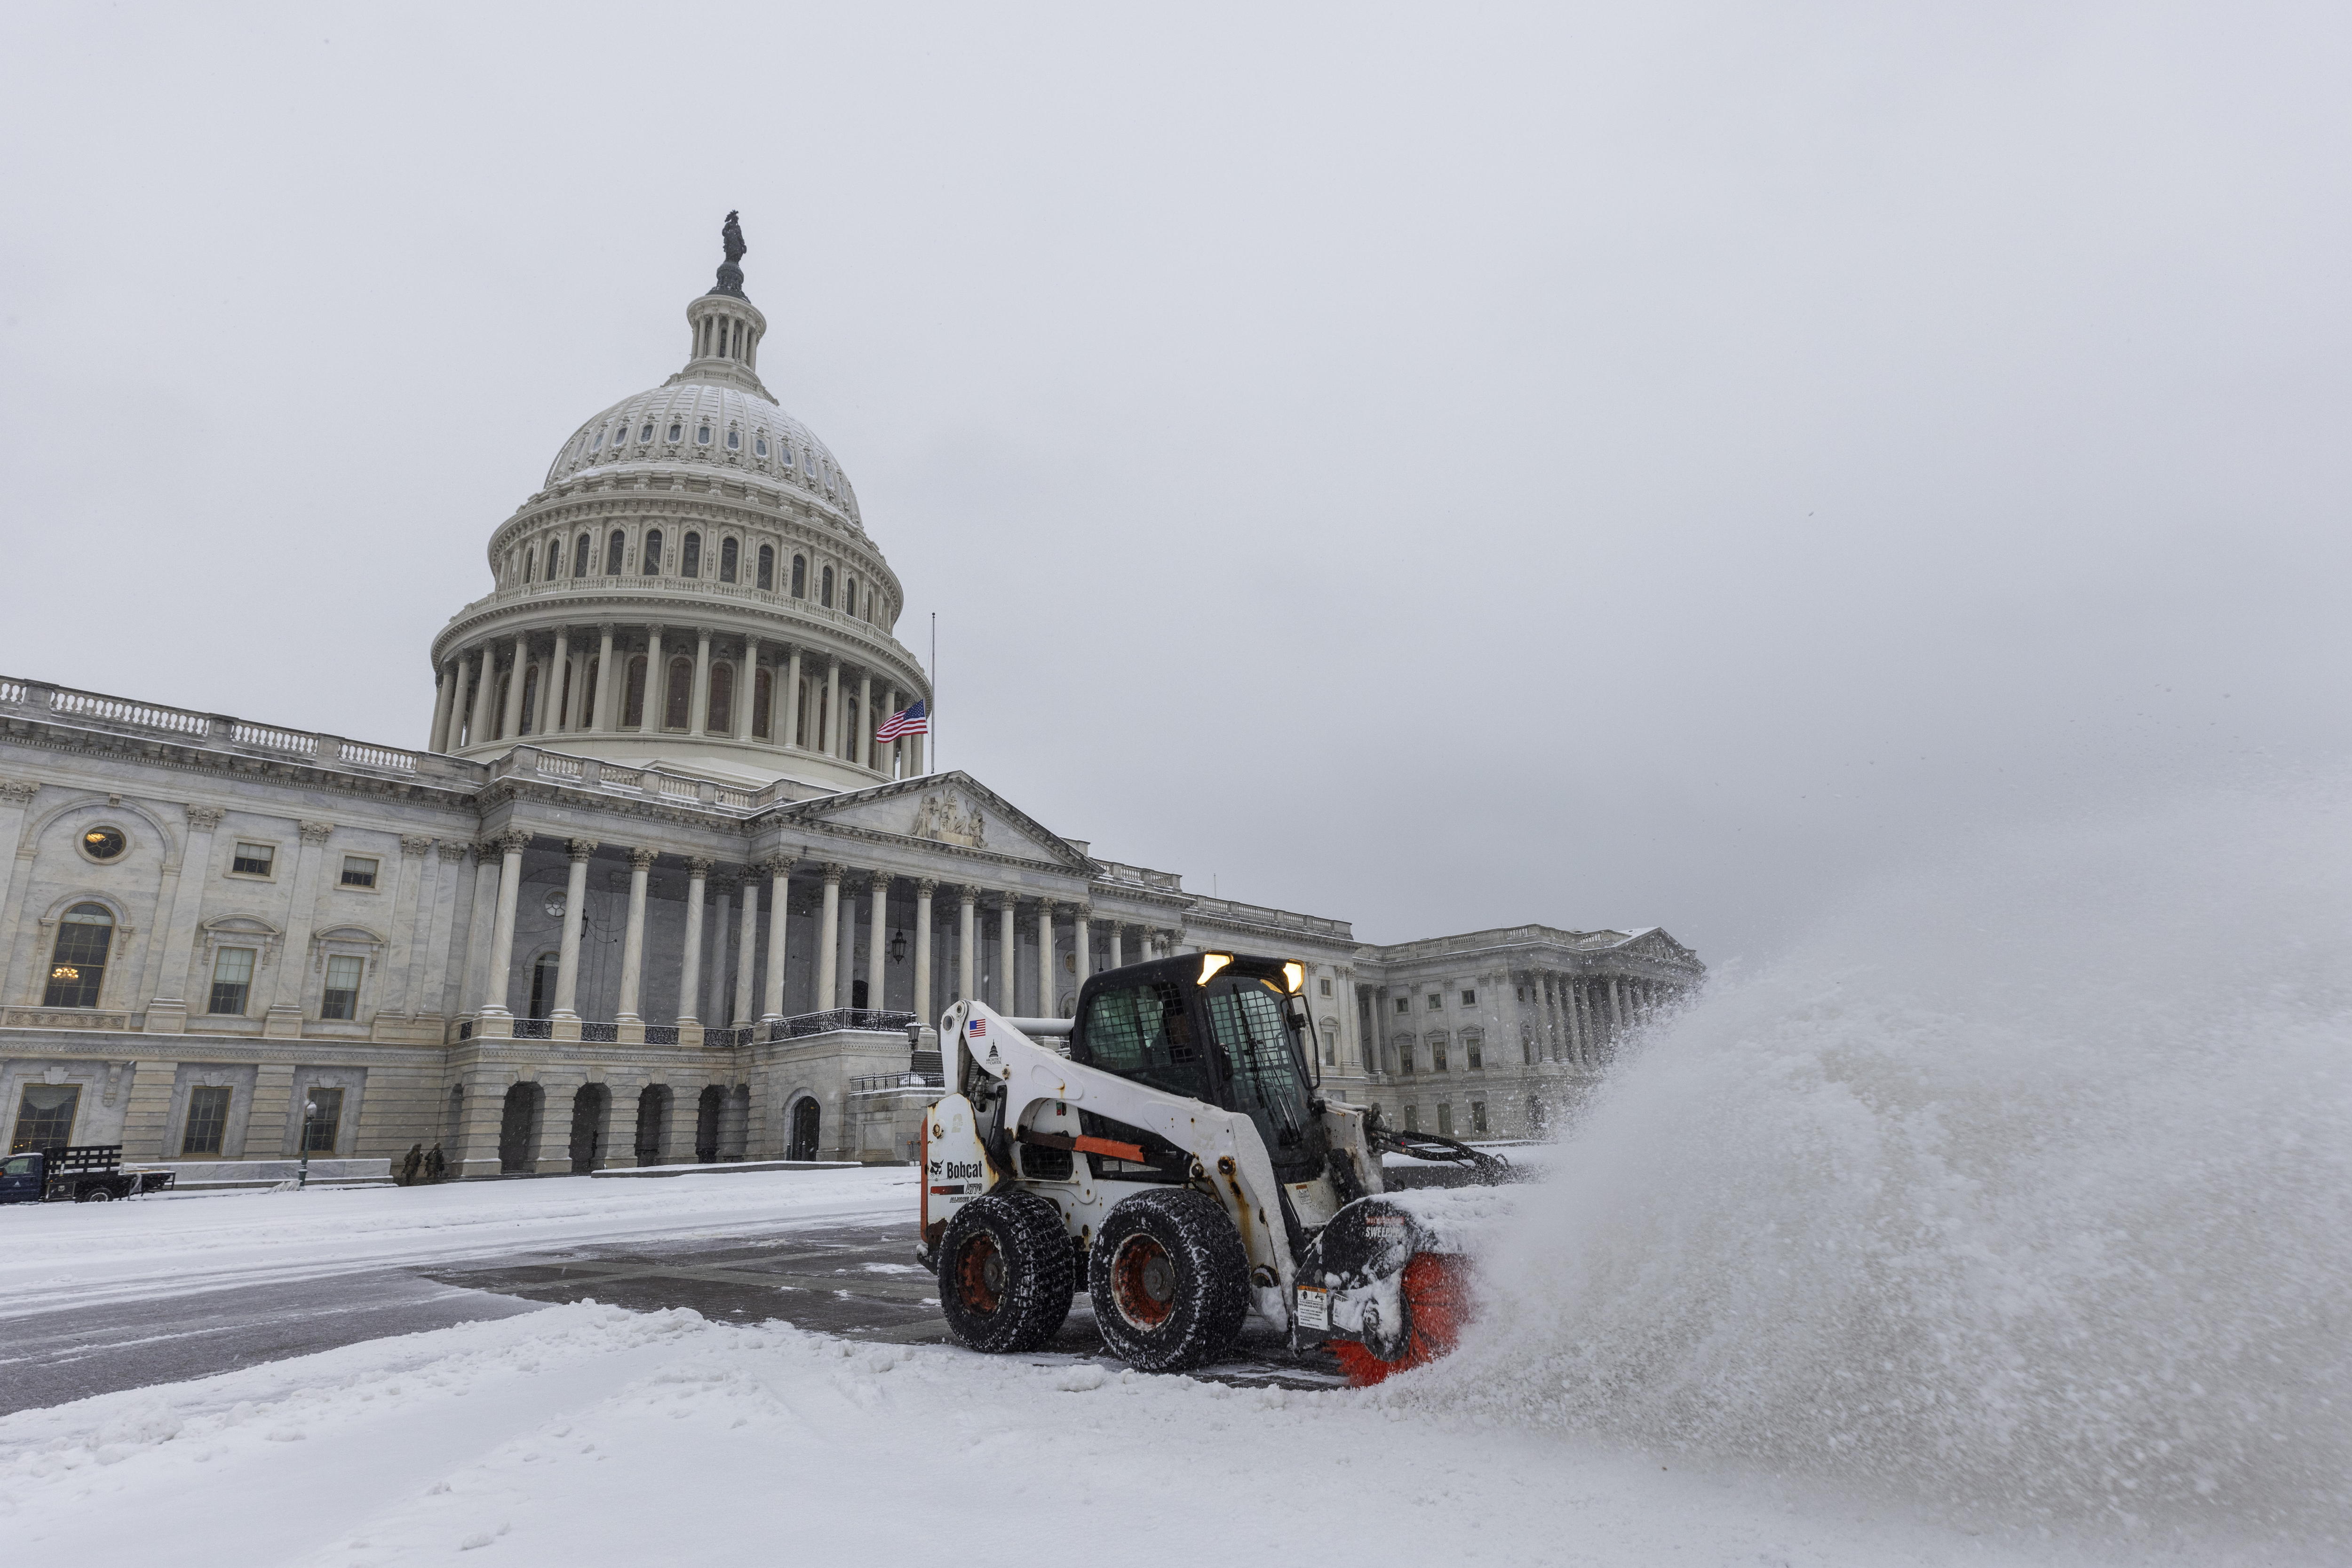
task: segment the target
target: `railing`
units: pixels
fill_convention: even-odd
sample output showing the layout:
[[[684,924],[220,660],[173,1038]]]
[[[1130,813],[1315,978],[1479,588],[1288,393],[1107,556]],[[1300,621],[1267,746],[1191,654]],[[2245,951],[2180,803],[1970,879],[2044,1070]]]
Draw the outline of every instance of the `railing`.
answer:
[[[583,1022],[581,1027],[581,1039],[583,1043],[618,1043],[619,1038],[617,1023]]]
[[[512,1019],[512,1038],[520,1040],[550,1040],[553,1039],[551,1019],[519,1018]]]
[[[849,1009],[821,1011],[780,1019],[769,1024],[766,1038],[770,1042],[843,1030],[864,1030],[901,1033],[918,1019],[914,1013],[872,1009]]]
[[[676,1026],[646,1026],[645,1030],[645,1044],[652,1045],[677,1046],[679,1042],[679,1029]]]
[[[477,783],[486,775],[482,766],[446,757],[158,705],[12,677],[0,679],[0,710],[80,726],[154,735],[217,750],[235,749],[258,752],[315,764],[412,776],[428,775],[451,781]]]
[[[753,1043],[758,1031],[756,1025],[734,1028],[705,1028],[703,1034],[703,1043],[708,1049],[735,1049]]]
[[[851,1081],[852,1094],[882,1092],[915,1089],[940,1089],[944,1087],[944,1077],[942,1072],[909,1071],[901,1073],[854,1076]]]

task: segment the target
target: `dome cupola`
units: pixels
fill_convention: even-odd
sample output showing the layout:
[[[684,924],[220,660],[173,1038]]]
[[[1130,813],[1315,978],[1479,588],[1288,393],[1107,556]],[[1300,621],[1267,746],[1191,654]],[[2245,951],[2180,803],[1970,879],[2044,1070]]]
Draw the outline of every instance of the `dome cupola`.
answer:
[[[493,532],[488,549],[494,591],[456,615],[436,639],[435,749],[481,758],[502,754],[520,742],[614,762],[705,773],[724,784],[797,779],[817,790],[858,788],[921,770],[921,735],[877,742],[873,730],[887,716],[929,696],[927,675],[890,632],[904,605],[899,581],[862,527],[855,493],[827,446],[778,404],[756,371],[767,319],[744,292],[742,231],[730,212],[716,285],[687,306],[690,358],[674,376],[593,416],[560,449],[541,489]]]

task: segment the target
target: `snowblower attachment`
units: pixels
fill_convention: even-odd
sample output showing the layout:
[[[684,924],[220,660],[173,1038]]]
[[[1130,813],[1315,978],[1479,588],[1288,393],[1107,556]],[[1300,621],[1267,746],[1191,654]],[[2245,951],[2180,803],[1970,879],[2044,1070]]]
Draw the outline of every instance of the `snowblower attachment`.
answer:
[[[1294,1312],[1295,1340],[1302,1345],[1320,1339],[1355,1385],[1363,1386],[1449,1353],[1470,1313],[1469,1235],[1492,1215],[1493,1203],[1475,1195],[1425,1189],[1496,1186],[1517,1179],[1519,1173],[1503,1158],[1448,1137],[1385,1128],[1375,1110],[1367,1114],[1366,1140],[1378,1154],[1398,1154],[1421,1164],[1382,1168],[1386,1190],[1343,1206],[1307,1244],[1300,1261]]]

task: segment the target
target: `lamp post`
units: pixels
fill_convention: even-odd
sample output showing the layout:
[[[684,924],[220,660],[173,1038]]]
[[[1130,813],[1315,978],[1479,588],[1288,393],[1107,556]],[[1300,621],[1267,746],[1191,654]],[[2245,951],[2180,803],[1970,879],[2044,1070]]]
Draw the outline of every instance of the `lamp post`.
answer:
[[[304,1119],[300,1133],[300,1148],[297,1186],[299,1191],[306,1189],[310,1160],[309,1128],[310,1119],[318,1110],[315,1101],[306,1099],[304,1105]]]

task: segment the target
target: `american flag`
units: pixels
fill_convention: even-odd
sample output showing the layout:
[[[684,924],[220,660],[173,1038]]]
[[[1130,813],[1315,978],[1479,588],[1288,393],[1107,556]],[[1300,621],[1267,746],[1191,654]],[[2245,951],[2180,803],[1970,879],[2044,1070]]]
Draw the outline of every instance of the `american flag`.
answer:
[[[972,1037],[985,1036],[986,1032],[985,1019],[974,1019],[968,1023],[968,1031]]]
[[[927,734],[929,728],[925,702],[918,701],[891,716],[876,731],[876,740],[887,742],[904,736]]]

